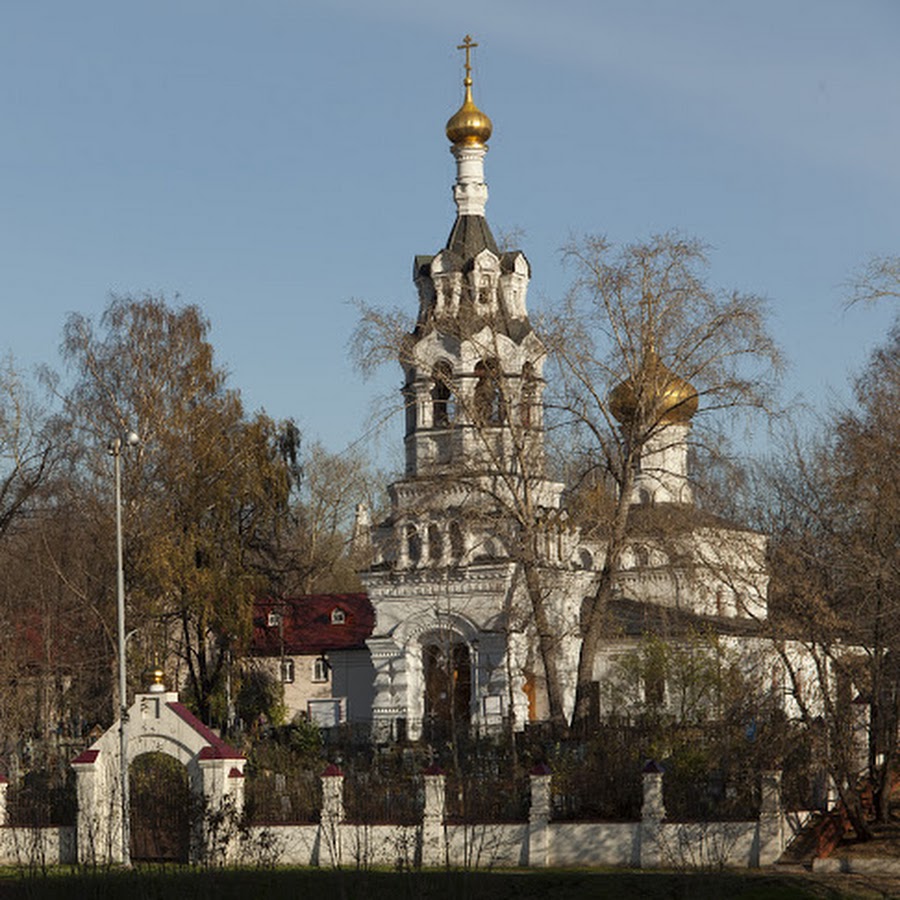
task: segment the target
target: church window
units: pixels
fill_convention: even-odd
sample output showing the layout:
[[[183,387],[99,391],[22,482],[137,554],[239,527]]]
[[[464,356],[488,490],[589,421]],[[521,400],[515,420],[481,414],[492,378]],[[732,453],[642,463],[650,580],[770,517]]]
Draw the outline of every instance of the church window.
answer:
[[[281,659],[281,679],[282,683],[293,683],[295,679],[295,675],[294,660],[290,658]]]
[[[422,542],[415,525],[410,524],[406,526],[407,552],[409,561],[412,565],[416,565],[421,561],[422,553]]]
[[[433,384],[431,393],[432,399],[432,419],[434,428],[441,428],[449,426],[452,422],[454,415],[451,386],[452,370],[448,362],[442,361],[437,363],[433,370],[432,377]]]
[[[437,563],[441,562],[443,546],[443,536],[438,526],[432,523],[428,528],[428,542],[429,558],[431,562]]]
[[[267,627],[273,628],[281,626],[281,616],[278,612],[270,611],[267,617]]]
[[[344,610],[336,606],[331,613],[331,625],[344,625],[346,620],[346,615]]]
[[[449,527],[450,542],[452,558],[456,562],[460,562],[464,552],[464,543],[462,529],[458,521],[452,521]]]
[[[645,702],[648,706],[660,708],[664,703],[665,699],[665,679],[664,674],[658,667],[652,667],[644,674],[643,685]]]
[[[646,547],[638,546],[635,551],[636,566],[641,567],[648,567],[649,563],[649,552]]]

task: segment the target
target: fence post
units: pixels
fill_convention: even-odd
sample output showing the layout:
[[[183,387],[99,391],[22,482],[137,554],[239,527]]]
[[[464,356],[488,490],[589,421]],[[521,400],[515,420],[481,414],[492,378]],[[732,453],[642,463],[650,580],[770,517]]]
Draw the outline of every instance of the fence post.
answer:
[[[642,770],[643,799],[641,813],[640,846],[640,868],[660,867],[662,860],[661,844],[662,832],[662,822],[665,817],[665,810],[663,794],[663,767],[657,762],[651,759]]]
[[[550,863],[550,845],[549,822],[551,814],[551,770],[545,763],[539,763],[530,771],[530,796],[528,846],[528,866],[547,867]]]
[[[424,787],[424,810],[422,832],[422,865],[428,867],[437,867],[447,863],[447,853],[444,823],[446,808],[446,778],[442,769],[434,763],[423,771]]]
[[[781,788],[782,770],[766,770],[761,773],[761,800],[758,833],[759,842],[758,865],[763,866],[774,864],[784,849],[784,825],[783,821]]]
[[[319,862],[321,863],[322,848],[325,848],[329,862],[334,866],[340,866],[342,857],[341,838],[341,825],[344,819],[344,805],[343,800],[344,774],[338,766],[332,763],[327,766],[321,775],[323,803],[321,814]]]

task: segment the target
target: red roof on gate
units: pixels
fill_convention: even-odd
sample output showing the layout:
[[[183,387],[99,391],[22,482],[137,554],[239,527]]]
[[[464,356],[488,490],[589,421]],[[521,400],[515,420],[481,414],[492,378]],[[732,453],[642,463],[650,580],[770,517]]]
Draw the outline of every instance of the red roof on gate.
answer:
[[[312,655],[328,652],[365,648],[365,641],[373,632],[375,621],[374,609],[365,593],[350,594],[319,594],[277,599],[263,598],[256,601],[254,607],[253,634],[250,647],[251,654],[260,656],[279,655],[282,649],[282,635],[284,653],[294,655]]]
[[[167,703],[168,708],[170,709],[199,735],[208,742],[208,746],[202,748],[197,757],[202,760],[211,759],[242,759],[244,755],[228,744],[200,720],[185,706],[179,702],[175,701]]]

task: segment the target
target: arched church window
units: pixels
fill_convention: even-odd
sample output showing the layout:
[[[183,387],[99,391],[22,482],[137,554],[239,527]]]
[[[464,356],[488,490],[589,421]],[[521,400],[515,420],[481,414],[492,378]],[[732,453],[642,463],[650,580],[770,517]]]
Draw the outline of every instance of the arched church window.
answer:
[[[635,554],[636,566],[641,567],[649,567],[649,552],[647,548],[643,546],[638,546],[635,550]]]
[[[421,561],[422,553],[422,542],[415,525],[409,523],[406,527],[407,553],[410,564],[416,565]]]
[[[439,563],[442,557],[443,543],[443,536],[438,526],[432,523],[428,527],[428,548],[430,561],[434,563]]]
[[[658,709],[664,705],[665,701],[665,675],[663,671],[655,667],[651,667],[644,675],[643,680],[644,700],[647,705]]]
[[[433,426],[437,428],[448,427],[452,422],[454,415],[451,386],[452,380],[452,368],[446,361],[440,361],[435,365],[432,375],[432,413]]]
[[[336,625],[343,625],[346,621],[346,615],[343,609],[336,607],[331,611],[331,624]]]
[[[464,551],[464,543],[462,529],[458,521],[451,521],[449,528],[449,532],[451,552],[452,557],[455,563],[461,561]]]
[[[474,420],[477,425],[499,425],[502,419],[499,390],[499,380],[500,368],[496,359],[488,359],[477,362],[474,373],[477,380],[474,393]]]

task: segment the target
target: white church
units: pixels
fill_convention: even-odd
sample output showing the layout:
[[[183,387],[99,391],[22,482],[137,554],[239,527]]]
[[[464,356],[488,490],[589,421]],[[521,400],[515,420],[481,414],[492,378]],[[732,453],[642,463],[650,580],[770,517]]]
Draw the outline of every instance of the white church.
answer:
[[[515,542],[522,501],[541,524],[537,561],[554,582],[547,601],[560,665],[566,715],[573,713],[583,600],[593,593],[604,558],[604,544],[583,537],[562,508],[563,486],[545,473],[543,406],[545,348],[529,322],[527,306],[530,266],[524,252],[500,250],[485,217],[488,190],[483,169],[493,124],[473,101],[469,37],[465,40],[465,101],[445,126],[457,168],[453,191],[457,212],[446,246],[433,255],[415,256],[413,276],[418,293],[418,321],[399,354],[405,377],[405,473],[389,487],[391,515],[371,528],[363,517],[356,523],[371,543],[372,564],[361,576],[375,619],[364,649],[337,650],[328,660],[335,677],[331,689],[343,720],[371,724],[375,740],[420,739],[436,726],[489,731],[511,721],[517,730],[547,717],[546,681]],[[644,366],[657,386],[663,424],[646,445],[631,499],[633,542],[624,553],[609,614],[609,636],[594,662],[598,714],[623,711],[650,698],[675,705],[670,684],[622,684],[622,661],[635,654],[647,635],[710,635],[762,683],[775,678],[772,655],[762,652],[767,589],[766,538],[695,509],[688,470],[688,437],[699,397],[691,385],[670,371],[651,348],[645,348]],[[635,410],[634,388],[627,380],[612,391],[610,408],[623,424]],[[320,660],[297,660],[296,665],[321,665]]]
[[[372,707],[357,713],[372,720],[375,735],[416,738],[435,720],[491,729],[511,715],[516,728],[546,716],[543,670],[516,554],[509,549],[516,530],[508,520],[515,492],[527,492],[535,515],[548,524],[539,548],[542,565],[559,576],[551,601],[569,715],[573,709],[582,600],[592,592],[604,554],[603,546],[582,539],[561,510],[563,485],[545,476],[542,402],[545,350],[529,321],[527,306],[530,266],[524,252],[499,250],[485,216],[488,190],[483,171],[492,122],[474,103],[467,38],[464,103],[445,126],[457,170],[453,193],[458,212],[447,242],[436,254],[415,256],[413,276],[418,292],[418,320],[402,351],[406,416],[404,477],[390,486],[391,516],[373,529],[374,562],[362,579],[375,613],[375,627],[367,642],[375,675]],[[696,392],[650,352],[644,365],[655,365],[666,411],[663,426],[647,447],[634,490],[635,533],[641,534],[641,513],[671,514],[684,524],[677,542],[690,561],[676,565],[651,531],[625,553],[608,645],[594,663],[597,684],[611,677],[617,658],[632,651],[648,629],[710,629],[753,657],[759,621],[766,616],[765,539],[694,511],[687,467],[687,437],[698,401]],[[615,390],[611,406],[621,421],[629,415],[629,384]]]

